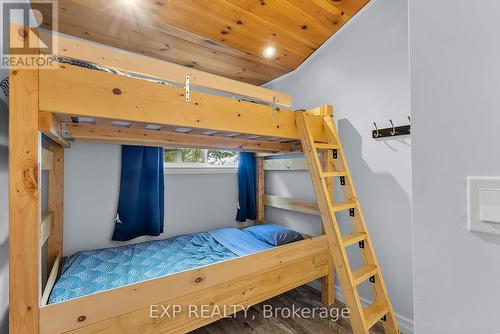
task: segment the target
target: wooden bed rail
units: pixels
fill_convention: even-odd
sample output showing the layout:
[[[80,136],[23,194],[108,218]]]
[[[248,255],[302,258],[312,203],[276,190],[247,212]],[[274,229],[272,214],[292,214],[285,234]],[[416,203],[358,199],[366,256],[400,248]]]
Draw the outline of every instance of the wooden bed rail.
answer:
[[[307,171],[308,169],[307,165],[304,158],[284,158],[282,159],[268,159],[264,160],[264,170],[269,171]]]
[[[283,209],[291,211],[299,212],[303,213],[316,215],[320,215],[319,209],[316,201],[310,201],[291,198],[273,195],[264,195],[264,202],[266,206]]]
[[[175,86],[63,64],[57,69],[10,69],[9,164],[9,230],[11,241],[9,245],[9,258],[10,330],[14,333],[58,333],[72,331],[82,333],[104,332],[108,333],[139,332],[186,332],[217,319],[204,319],[193,321],[182,317],[172,322],[155,322],[148,316],[151,303],[177,303],[236,304],[251,305],[316,279],[324,277],[332,277],[327,238],[323,235],[266,251],[200,268],[59,303],[46,305],[57,277],[63,251],[64,150],[68,145],[61,123],[63,117],[67,123],[70,117],[86,117],[146,124],[218,130],[259,136],[271,141],[275,138],[295,141],[301,137],[296,129],[296,112],[261,103],[256,103],[195,91],[187,102],[183,85],[186,75],[192,76],[190,84],[244,96],[271,104],[290,105],[289,97],[265,89],[194,71],[187,73],[185,68],[179,68],[115,50],[111,50],[82,41],[60,39],[60,56],[75,58],[133,73],[156,77],[155,73],[170,81],[177,82]],[[320,109],[304,115],[308,119],[315,141],[327,142]],[[41,201],[42,170],[48,171],[48,215],[42,218]],[[47,246],[47,265],[50,271],[46,287],[42,293],[42,246],[44,242]],[[27,30],[11,28],[11,35],[27,44]],[[43,151],[40,130],[52,140],[47,152]],[[286,150],[291,146],[281,142],[267,145]],[[18,39],[9,45],[20,45]],[[259,187],[263,191],[263,182]]]
[[[67,129],[72,138],[76,140],[105,143],[170,147],[183,147],[213,149],[227,149],[239,151],[266,152],[289,152],[300,151],[301,145],[290,143],[284,143],[254,139],[234,138],[211,135],[195,134],[161,130],[151,130],[136,128],[132,128],[118,127],[109,125],[105,126],[79,123],[64,123]]]
[[[59,254],[56,258],[52,266],[52,268],[48,277],[46,285],[42,295],[40,305],[42,306],[46,305],[48,301],[53,288],[58,276],[60,264],[61,264],[61,255]]]
[[[265,193],[264,183],[266,171],[309,171],[307,163],[305,159],[301,157],[286,157],[288,154],[280,154],[258,153],[257,156],[257,223],[264,223],[265,207],[269,207],[314,215],[321,215],[316,201],[310,201],[274,195],[269,195]],[[333,272],[334,264],[333,259],[330,253],[328,261],[329,271],[321,280],[321,296],[323,304],[328,305],[333,305],[335,298],[334,288],[335,284],[334,271]],[[318,116],[332,116],[332,106],[323,106],[308,111],[310,114]],[[323,164],[326,171],[331,171],[333,164],[333,155],[324,154],[321,158]],[[333,198],[333,182],[328,182],[327,186]],[[266,157],[282,155],[280,158],[270,159],[266,159]],[[321,229],[323,236],[325,232],[321,223]]]
[[[60,115],[79,117],[101,118],[158,125],[169,125],[188,128],[207,129],[253,135],[297,140],[299,137],[295,123],[295,112],[283,109],[278,111],[269,106],[201,92],[192,93],[189,102],[185,101],[184,92],[182,88],[91,70],[62,63],[58,69],[40,71],[39,107],[41,112],[50,112]],[[310,120],[311,130],[317,141],[326,141],[326,137],[322,122],[322,118],[311,113],[306,115]]]
[[[54,161],[54,157],[53,152],[43,148],[42,150],[42,154],[41,167],[42,171],[47,171],[52,169]]]
[[[63,147],[69,147],[70,145],[63,137],[60,123],[51,112],[39,112],[38,122],[39,124],[39,130],[49,137],[52,141],[58,144]]]
[[[53,222],[53,215],[52,213],[48,213],[42,217],[41,227],[40,232],[40,247],[42,247],[51,235]]]
[[[193,319],[189,321],[183,316],[172,319],[153,319],[149,317],[151,304],[171,305],[175,304],[186,305],[251,305],[326,275],[328,271],[328,245],[326,236],[322,235],[265,251],[245,256],[139,283],[101,292],[79,298],[44,306],[40,310],[40,334],[50,334],[71,331],[75,333],[93,333],[97,332],[120,333],[127,331],[147,333],[151,332],[173,333],[186,332],[218,319]]]
[[[76,38],[65,36],[57,33],[58,48],[56,56],[85,61],[105,67],[116,69],[123,72],[137,74],[152,78],[164,80],[184,85],[188,75],[190,79],[190,85],[211,89],[247,97],[260,101],[288,107],[292,105],[292,100],[290,95],[280,92],[249,84],[179,65],[160,60],[142,55],[132,53]],[[40,34],[43,35],[49,33],[41,29]]]

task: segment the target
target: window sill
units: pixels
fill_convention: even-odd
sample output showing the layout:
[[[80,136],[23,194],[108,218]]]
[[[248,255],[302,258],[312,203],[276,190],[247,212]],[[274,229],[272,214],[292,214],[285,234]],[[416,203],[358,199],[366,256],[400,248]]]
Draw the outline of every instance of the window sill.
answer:
[[[164,169],[165,174],[237,174],[237,167],[219,166],[201,166],[179,165],[166,165]]]

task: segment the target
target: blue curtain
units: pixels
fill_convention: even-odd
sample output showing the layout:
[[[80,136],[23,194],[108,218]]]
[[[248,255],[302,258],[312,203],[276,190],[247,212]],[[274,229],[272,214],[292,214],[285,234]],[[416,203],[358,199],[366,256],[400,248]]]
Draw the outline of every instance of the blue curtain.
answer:
[[[122,145],[121,177],[118,210],[115,220],[115,227],[112,240],[125,241],[144,235],[157,236],[163,232],[164,220],[164,171],[163,148]]]
[[[238,160],[238,175],[239,197],[239,204],[235,221],[244,222],[248,219],[256,219],[256,161],[254,153],[246,152],[240,152]]]

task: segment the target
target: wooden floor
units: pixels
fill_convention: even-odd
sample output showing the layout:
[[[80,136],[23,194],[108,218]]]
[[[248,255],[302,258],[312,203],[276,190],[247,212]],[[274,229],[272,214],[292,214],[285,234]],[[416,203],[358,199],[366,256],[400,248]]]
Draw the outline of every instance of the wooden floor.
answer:
[[[311,319],[299,318],[286,318],[279,316],[266,319],[263,313],[264,304],[270,305],[274,309],[283,308],[285,307],[290,308],[294,305],[301,308],[319,308],[324,306],[321,302],[321,297],[318,291],[308,286],[303,286],[298,288],[250,308],[247,313],[246,319],[243,312],[239,312],[234,318],[225,318],[190,333],[193,334],[244,334],[248,333],[257,334],[291,333],[304,334],[320,334],[325,333],[332,334],[341,333],[343,334],[352,333],[348,319],[342,318],[340,315],[338,321],[316,317]],[[370,333],[377,334],[383,333],[382,327],[378,323]],[[340,310],[345,307],[342,303],[338,302],[333,306]]]

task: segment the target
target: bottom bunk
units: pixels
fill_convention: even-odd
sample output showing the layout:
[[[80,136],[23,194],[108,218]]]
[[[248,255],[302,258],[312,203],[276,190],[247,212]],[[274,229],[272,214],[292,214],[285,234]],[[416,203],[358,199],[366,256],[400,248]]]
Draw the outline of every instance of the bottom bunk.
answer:
[[[56,281],[48,303],[40,309],[40,333],[60,333],[69,331],[77,333],[178,333],[190,331],[303,284],[328,275],[332,269],[325,235],[302,240],[301,234],[292,234],[281,241],[297,241],[281,246],[275,234],[263,234],[251,227],[247,231],[234,228],[226,228],[209,232],[190,234],[164,240],[150,241],[138,244],[104,249],[78,252],[64,260],[61,277]],[[260,230],[275,227],[267,225],[258,225]],[[265,238],[273,235],[274,242]]]

